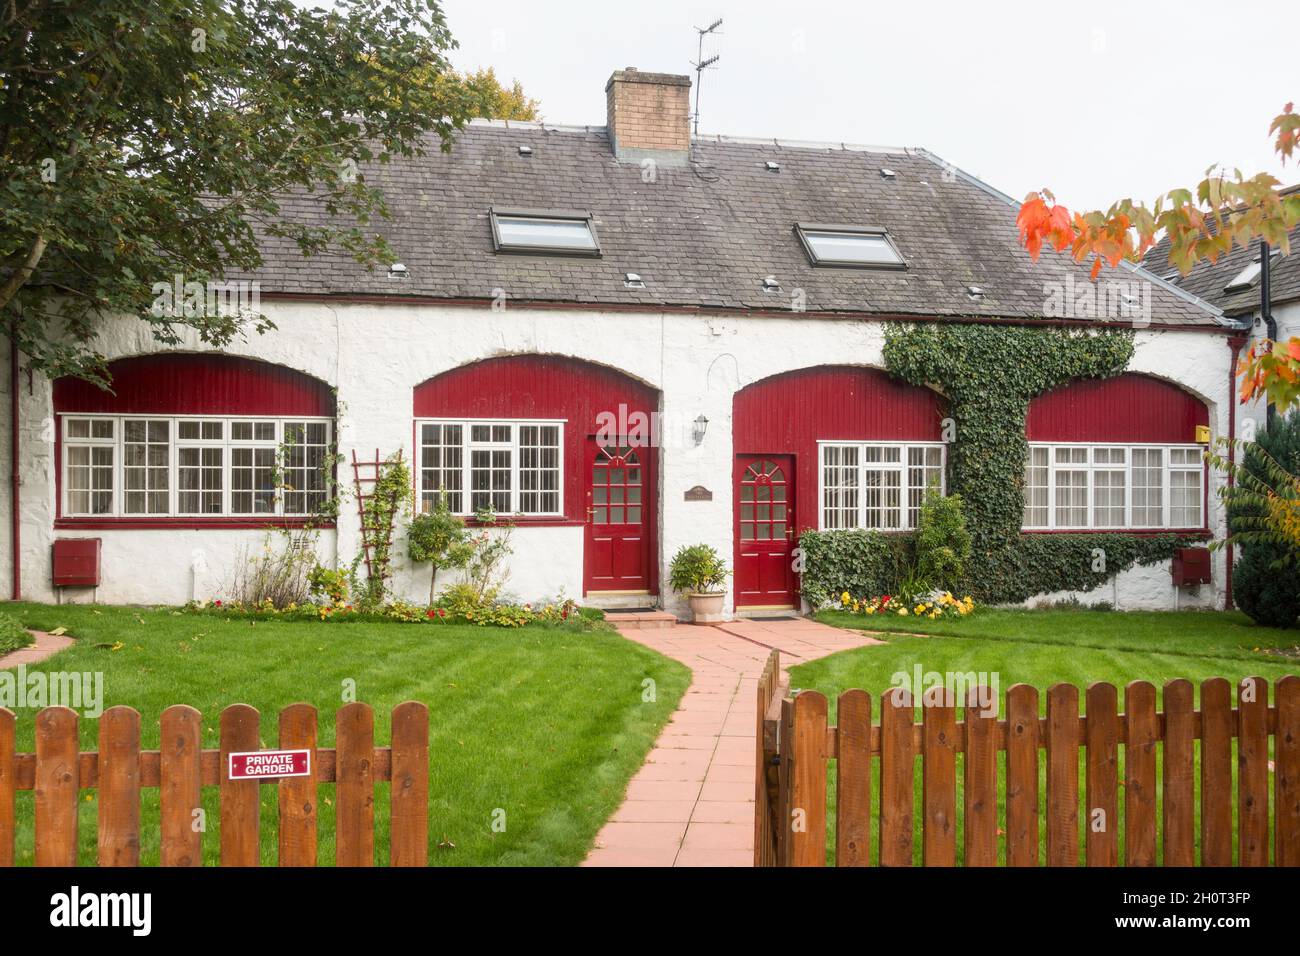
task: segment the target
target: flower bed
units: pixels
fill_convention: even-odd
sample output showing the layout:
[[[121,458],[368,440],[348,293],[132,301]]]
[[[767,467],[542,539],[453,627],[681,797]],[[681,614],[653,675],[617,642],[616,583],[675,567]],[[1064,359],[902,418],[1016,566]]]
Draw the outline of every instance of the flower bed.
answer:
[[[502,603],[475,603],[459,600],[454,595],[431,606],[422,606],[399,601],[390,601],[380,606],[367,608],[343,601],[314,603],[292,603],[278,608],[270,600],[255,604],[220,600],[192,602],[184,608],[189,613],[256,619],[340,621],[383,621],[429,625],[468,624],[480,626],[521,627],[533,624],[545,624],[586,629],[602,625],[603,615],[599,610],[579,607],[572,599],[561,599],[542,605]]]
[[[847,591],[841,594],[841,610],[865,616],[881,614],[923,617],[931,619],[965,617],[975,611],[975,603],[970,595],[957,599],[949,591],[941,591],[910,600],[885,595],[876,597],[853,598]]]

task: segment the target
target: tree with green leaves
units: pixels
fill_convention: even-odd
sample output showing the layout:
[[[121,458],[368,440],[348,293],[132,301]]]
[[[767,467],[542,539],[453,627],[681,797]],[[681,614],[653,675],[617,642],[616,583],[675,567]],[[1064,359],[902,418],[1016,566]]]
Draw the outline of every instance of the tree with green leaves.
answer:
[[[475,542],[463,519],[451,512],[445,495],[440,492],[432,510],[423,512],[413,517],[407,530],[409,558],[417,563],[430,563],[432,568],[430,581],[429,606],[433,605],[436,593],[436,577],[439,570],[464,568],[474,556]]]
[[[306,255],[338,247],[371,266],[394,259],[375,221],[387,215],[383,195],[364,176],[365,164],[420,154],[434,144],[448,150],[455,129],[474,113],[474,96],[460,84],[432,81],[450,71],[445,54],[454,44],[436,0],[339,0],[332,9],[302,9],[289,0],[29,0],[0,6],[0,321],[33,368],[102,379],[103,361],[93,348],[99,318],[107,314],[134,315],[149,323],[159,341],[175,344],[191,328],[208,344],[220,347],[245,328],[267,329],[265,316],[199,308],[157,310],[157,286],[221,281],[227,270],[256,271],[264,236],[290,240]],[[279,216],[280,200],[288,191],[310,194],[324,215],[309,221],[286,222]]]
[[[469,114],[473,117],[525,121],[537,121],[541,119],[539,102],[527,96],[520,82],[516,78],[508,88],[500,82],[491,67],[473,72],[437,74],[434,82],[451,88],[459,86],[461,92],[467,98]],[[449,88],[447,96],[454,95],[454,90]]]

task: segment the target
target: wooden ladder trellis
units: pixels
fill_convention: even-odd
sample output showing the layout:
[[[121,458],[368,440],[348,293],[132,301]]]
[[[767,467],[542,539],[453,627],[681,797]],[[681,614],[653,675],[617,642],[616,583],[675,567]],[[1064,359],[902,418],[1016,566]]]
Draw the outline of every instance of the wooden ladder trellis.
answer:
[[[396,512],[396,500],[392,501],[387,524],[383,527],[372,527],[368,517],[368,505],[375,497],[374,489],[377,485],[387,461],[381,457],[376,447],[373,460],[367,461],[358,460],[355,448],[351,453],[354,476],[354,486],[361,529],[361,542],[368,578],[374,580],[377,576],[382,580],[390,575],[389,549],[385,548],[379,555],[374,555],[380,543],[391,540],[394,516]],[[402,452],[399,448],[394,460],[399,464],[402,460]],[[363,474],[363,469],[370,469],[370,474]],[[368,485],[371,490],[368,494],[364,488]]]

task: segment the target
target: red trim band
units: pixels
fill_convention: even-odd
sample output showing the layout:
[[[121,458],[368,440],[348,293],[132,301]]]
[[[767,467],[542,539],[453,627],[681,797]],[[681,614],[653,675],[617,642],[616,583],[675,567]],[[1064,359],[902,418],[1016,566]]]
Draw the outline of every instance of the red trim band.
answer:
[[[245,518],[220,517],[212,518],[179,517],[175,518],[158,517],[154,518],[55,518],[54,529],[69,530],[261,530],[271,531],[288,529],[297,530],[311,527],[323,530],[335,529],[335,522],[314,523],[312,519],[305,517],[284,517],[274,522]]]

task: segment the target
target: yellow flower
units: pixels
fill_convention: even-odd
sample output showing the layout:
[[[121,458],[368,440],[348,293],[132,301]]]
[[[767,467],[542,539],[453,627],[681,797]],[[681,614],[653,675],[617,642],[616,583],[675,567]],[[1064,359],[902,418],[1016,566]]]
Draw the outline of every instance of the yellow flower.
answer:
[[[907,608],[900,608],[897,613],[901,616],[907,616],[909,612]]]
[[[842,604],[847,605],[850,603],[850,596],[846,590],[841,596],[841,600]]]

